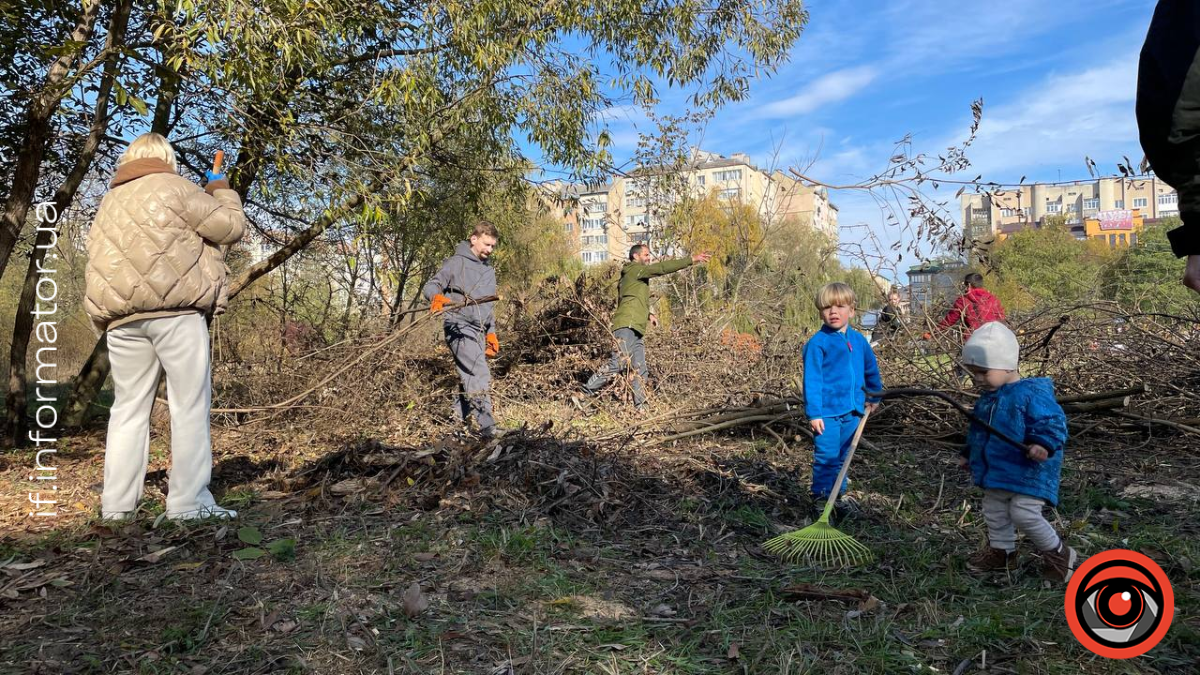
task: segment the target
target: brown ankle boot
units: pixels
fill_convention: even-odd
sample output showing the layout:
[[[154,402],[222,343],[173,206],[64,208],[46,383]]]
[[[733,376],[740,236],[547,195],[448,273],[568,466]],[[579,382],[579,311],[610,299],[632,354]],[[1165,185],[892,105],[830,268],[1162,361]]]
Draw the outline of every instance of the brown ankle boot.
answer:
[[[981,573],[1016,569],[1018,561],[1017,550],[1011,551],[986,546],[970,558],[967,563],[968,570]]]
[[[1065,541],[1060,540],[1060,546],[1053,551],[1041,551],[1043,577],[1050,580],[1064,582],[1069,581],[1075,569],[1078,555],[1074,549],[1066,545]]]

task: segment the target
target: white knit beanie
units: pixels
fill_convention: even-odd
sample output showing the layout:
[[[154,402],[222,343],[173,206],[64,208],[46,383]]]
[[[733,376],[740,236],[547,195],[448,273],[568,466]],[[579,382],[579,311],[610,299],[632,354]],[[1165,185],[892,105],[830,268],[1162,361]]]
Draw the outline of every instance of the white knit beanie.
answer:
[[[1014,370],[1018,368],[1019,346],[1016,336],[1007,326],[999,322],[989,322],[974,331],[962,348],[962,364],[997,370]]]

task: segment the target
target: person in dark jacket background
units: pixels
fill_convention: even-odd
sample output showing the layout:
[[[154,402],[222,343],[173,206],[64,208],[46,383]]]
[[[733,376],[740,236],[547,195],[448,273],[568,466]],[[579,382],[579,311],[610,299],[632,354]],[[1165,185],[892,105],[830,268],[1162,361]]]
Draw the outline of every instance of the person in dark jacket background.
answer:
[[[486,359],[497,357],[500,347],[495,330],[494,301],[443,310],[446,305],[497,295],[497,283],[494,269],[490,264],[490,257],[498,242],[498,229],[490,222],[482,219],[475,226],[468,240],[458,243],[454,254],[444,262],[439,270],[423,288],[424,296],[431,302],[430,309],[432,313],[444,313],[444,331],[446,342],[452,353],[461,384],[453,410],[456,418],[465,420],[468,416],[473,417],[481,435],[488,438],[496,434],[496,427],[489,391],[491,376]]]
[[[968,561],[969,570],[983,572],[1015,569],[1017,561],[1016,530],[1023,532],[1040,552],[1045,577],[1066,582],[1073,572],[1078,553],[1066,544],[1041,512],[1045,504],[1056,505],[1064,454],[1068,433],[1065,413],[1056,400],[1052,380],[1042,377],[1022,379],[1019,372],[1019,345],[1015,334],[1000,322],[990,322],[977,329],[962,349],[962,363],[982,391],[973,413],[1013,439],[1022,440],[1028,448],[1019,448],[972,422],[960,464],[971,471],[975,484],[984,490],[982,509],[988,532],[988,544]]]
[[[1175,256],[1187,258],[1183,284],[1200,293],[1200,4],[1192,0],[1159,0],[1140,57],[1137,89],[1136,112],[1141,143],[1147,160],[1154,173],[1177,190],[1182,226],[1171,230],[1168,235]]]
[[[872,332],[872,341],[877,342],[892,337],[901,330],[903,322],[903,315],[900,295],[897,290],[893,289],[889,292],[887,302],[880,312],[876,325]]]

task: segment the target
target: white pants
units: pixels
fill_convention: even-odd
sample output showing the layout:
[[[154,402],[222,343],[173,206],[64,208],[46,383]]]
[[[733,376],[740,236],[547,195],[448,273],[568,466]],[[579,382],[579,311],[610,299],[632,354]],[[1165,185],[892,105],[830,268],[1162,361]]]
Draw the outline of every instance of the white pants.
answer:
[[[1016,528],[1024,533],[1039,551],[1057,550],[1060,544],[1060,538],[1051,524],[1044,518],[1042,511],[1045,501],[1039,498],[1000,489],[985,489],[982,505],[983,514],[988,527],[989,545],[994,548],[1012,551],[1016,549]]]
[[[203,314],[193,313],[180,316],[139,320],[108,331],[108,344],[115,395],[108,428],[101,504],[104,517],[119,517],[134,512],[142,496],[149,455],[150,418],[160,372],[165,370],[171,423],[171,465],[166,507],[168,517],[185,517],[210,511],[216,502],[209,490],[212,462],[210,430],[211,384],[211,362],[208,327]]]

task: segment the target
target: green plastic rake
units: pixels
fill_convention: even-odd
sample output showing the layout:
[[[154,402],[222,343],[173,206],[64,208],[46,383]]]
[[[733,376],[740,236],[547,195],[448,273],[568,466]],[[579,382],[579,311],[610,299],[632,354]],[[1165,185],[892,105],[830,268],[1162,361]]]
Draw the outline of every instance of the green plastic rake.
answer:
[[[783,534],[763,543],[764,549],[794,563],[804,563],[812,567],[827,568],[849,567],[864,564],[875,558],[867,547],[831,525],[830,518],[834,506],[865,427],[869,413],[861,418],[852,440],[850,448],[821,516],[816,522],[802,529]]]

